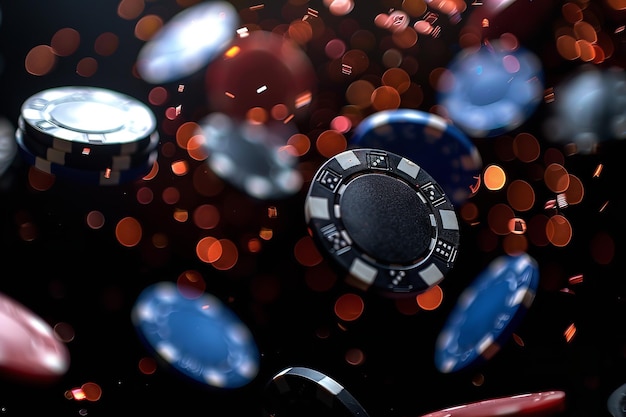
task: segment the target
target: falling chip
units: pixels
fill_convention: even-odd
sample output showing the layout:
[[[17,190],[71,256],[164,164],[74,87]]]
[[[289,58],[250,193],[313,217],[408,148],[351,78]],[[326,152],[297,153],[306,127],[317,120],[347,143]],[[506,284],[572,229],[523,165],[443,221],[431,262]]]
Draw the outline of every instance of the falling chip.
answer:
[[[207,150],[209,167],[219,176],[252,197],[260,199],[279,199],[288,197],[298,192],[301,188],[303,181],[302,177],[296,166],[298,159],[283,144],[295,133],[292,126],[280,122],[265,124],[254,124],[250,121],[233,119],[222,113],[212,113],[200,122],[200,130],[205,139],[204,144]]]
[[[223,51],[234,37],[239,18],[236,9],[229,2],[221,1],[203,2],[185,9],[176,15],[159,30],[143,47],[139,53],[137,63],[137,70],[142,79],[153,84],[165,83],[191,75],[210,62]]]

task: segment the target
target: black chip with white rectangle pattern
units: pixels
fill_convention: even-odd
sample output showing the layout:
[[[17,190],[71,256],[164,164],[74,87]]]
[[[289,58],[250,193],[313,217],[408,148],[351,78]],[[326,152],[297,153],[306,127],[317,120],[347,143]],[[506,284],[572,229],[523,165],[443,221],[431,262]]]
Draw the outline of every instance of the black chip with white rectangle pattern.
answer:
[[[310,185],[305,202],[305,220],[312,236],[322,251],[346,272],[347,283],[364,290],[373,290],[392,297],[422,293],[441,282],[454,265],[460,241],[459,225],[453,205],[437,182],[415,163],[399,155],[378,149],[364,148],[347,150],[332,157],[319,168]]]

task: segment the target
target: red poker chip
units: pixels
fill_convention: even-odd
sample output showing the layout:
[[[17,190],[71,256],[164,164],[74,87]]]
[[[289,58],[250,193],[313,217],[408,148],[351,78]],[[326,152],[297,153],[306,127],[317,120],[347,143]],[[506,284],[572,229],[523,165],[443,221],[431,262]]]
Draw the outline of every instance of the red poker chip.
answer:
[[[436,411],[420,417],[520,417],[526,416],[539,417],[545,417],[554,415],[564,410],[565,406],[565,392],[561,391],[548,391],[544,392],[528,393],[505,397],[495,398],[456,406]]]
[[[208,101],[214,111],[221,112],[233,117],[246,118],[249,111],[254,108],[261,108],[269,113],[277,106],[284,106],[289,113],[297,117],[306,109],[317,84],[317,77],[311,60],[298,44],[275,33],[256,29],[245,36],[234,39],[225,52],[208,66],[205,77],[205,84]]]
[[[69,367],[70,358],[68,350],[64,343],[57,339],[52,328],[41,318],[32,311],[12,298],[0,293],[0,354],[0,372],[6,376],[28,382],[47,382],[55,380],[65,374]]]

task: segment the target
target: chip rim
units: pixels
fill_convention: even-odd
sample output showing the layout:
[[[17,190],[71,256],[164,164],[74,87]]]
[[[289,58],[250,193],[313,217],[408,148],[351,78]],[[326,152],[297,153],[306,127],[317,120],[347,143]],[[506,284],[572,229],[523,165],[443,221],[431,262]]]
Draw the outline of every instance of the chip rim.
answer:
[[[626,401],[626,382],[613,390],[607,399],[606,406],[607,406],[607,410],[611,415],[613,417],[625,417],[626,414],[623,410],[623,405]]]
[[[264,388],[264,405],[263,410],[266,416],[284,417],[280,411],[279,397],[292,394],[301,395],[300,388],[308,386],[315,388],[315,398],[320,404],[328,408],[334,416],[339,415],[343,417],[369,417],[368,413],[358,400],[341,384],[333,378],[318,370],[303,366],[289,366],[276,373],[266,384]],[[292,390],[292,385],[296,385],[297,390]],[[331,404],[327,403],[330,398]]]
[[[133,153],[128,153],[119,155],[97,152],[92,153],[90,148],[87,154],[87,146],[84,151],[80,153],[74,152],[68,152],[49,146],[33,137],[20,126],[22,140],[25,147],[34,155],[59,165],[67,166],[72,168],[92,170],[101,170],[110,169],[114,171],[121,171],[131,169],[142,165],[148,163],[153,156],[153,152],[157,149],[160,139],[158,131],[153,132],[146,147]],[[23,124],[18,123],[18,125],[23,126]]]
[[[158,159],[158,149],[151,151],[150,156],[147,162],[141,165],[125,170],[112,170],[84,169],[71,167],[64,165],[60,165],[35,155],[23,142],[22,131],[18,128],[15,132],[15,138],[18,145],[18,152],[25,161],[31,166],[40,171],[53,176],[71,181],[90,185],[105,186],[113,185],[114,186],[132,182],[140,179],[149,173]]]
[[[350,136],[350,142],[352,147],[363,147],[380,148],[404,156],[422,166],[443,188],[453,203],[458,205],[464,202],[472,193],[471,188],[480,172],[483,165],[482,157],[477,147],[465,133],[455,125],[441,116],[436,114],[415,109],[402,108],[396,109],[382,110],[369,115],[359,122]],[[428,166],[429,161],[420,161],[420,154],[425,146],[430,146],[443,141],[445,147],[451,141],[458,145],[457,150],[462,151],[456,154],[458,165],[454,172],[461,177],[456,181],[447,178],[438,178],[435,170]],[[401,143],[393,138],[377,133],[377,130],[386,125],[390,125],[393,129],[408,125],[414,125],[422,129],[430,129],[440,134],[436,139],[429,142],[421,142],[415,147],[416,140],[420,135],[408,134]]]
[[[510,417],[523,415],[542,416],[548,416],[563,410],[565,407],[566,395],[565,391],[559,390],[531,392],[505,396],[496,397],[478,401],[452,406],[425,414],[419,417]],[[502,407],[496,411],[490,413],[482,408],[487,406]],[[515,407],[511,404],[511,400],[516,401]]]

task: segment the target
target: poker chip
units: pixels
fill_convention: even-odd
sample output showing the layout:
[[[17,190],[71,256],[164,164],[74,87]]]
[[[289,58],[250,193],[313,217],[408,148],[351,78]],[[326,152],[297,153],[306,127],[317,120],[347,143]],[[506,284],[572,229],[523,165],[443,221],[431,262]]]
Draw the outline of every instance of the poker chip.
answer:
[[[444,190],[454,204],[461,205],[469,196],[482,167],[482,161],[479,151],[465,133],[438,115],[411,109],[397,109],[380,111],[368,116],[360,122],[353,132],[350,141],[353,146],[383,149],[404,156],[418,164],[432,176]]]
[[[156,119],[149,107],[132,97],[115,91],[96,87],[63,86],[42,91],[26,99],[21,108],[22,128],[26,134],[50,147],[66,153],[83,153],[113,155],[124,155],[142,151],[149,146],[156,128]]]
[[[626,76],[621,69],[616,68],[602,69],[589,65],[584,65],[554,88],[554,93],[559,99],[554,101],[551,105],[554,111],[544,122],[543,131],[544,135],[549,141],[563,146],[572,143],[576,145],[576,151],[586,155],[595,152],[600,145],[626,139]]]
[[[610,395],[607,400],[607,408],[612,417],[626,417],[626,383],[620,386],[613,391]]]
[[[147,160],[138,165],[128,169],[123,170],[103,169],[104,170],[75,168],[64,165],[61,165],[41,157],[35,155],[26,145],[23,138],[23,132],[18,128],[15,133],[15,139],[17,143],[19,153],[27,163],[39,170],[57,177],[80,183],[99,186],[118,185],[134,181],[139,179],[149,173],[157,159],[158,155],[158,150],[151,151]]]
[[[0,117],[0,177],[4,174],[11,165],[17,153],[17,145],[14,136],[15,129],[10,121],[6,118]]]
[[[66,345],[55,337],[53,329],[40,317],[24,305],[9,296],[0,293],[0,342],[0,372],[7,377],[29,382],[53,382],[62,376],[68,371],[70,363],[70,356]]]
[[[204,146],[208,154],[207,164],[220,177],[252,197],[263,200],[284,198],[294,195],[301,189],[303,181],[300,173],[297,169],[297,158],[283,145],[292,134],[283,123],[274,126],[234,120],[222,113],[212,113],[199,122],[201,133],[204,139]]]
[[[379,149],[363,148],[344,151],[329,159],[319,168],[312,181],[305,200],[305,218],[311,234],[322,250],[326,254],[347,273],[347,282],[364,290],[372,289],[388,296],[400,296],[421,293],[442,281],[455,264],[460,238],[458,220],[453,206],[437,182],[421,167],[407,158]]]
[[[256,343],[250,330],[228,306],[215,296],[208,293],[186,295],[180,291],[174,283],[160,282],[149,286],[142,291],[135,302],[131,314],[133,323],[140,338],[148,349],[180,375],[191,381],[215,388],[233,389],[247,385],[256,377],[259,369],[260,355]]]
[[[312,416],[357,417],[367,417],[368,415],[366,411],[353,395],[348,392],[344,387],[332,378],[319,371],[305,367],[288,367],[277,373],[266,385],[264,393],[264,415],[275,417],[307,417]]]
[[[442,106],[456,126],[472,137],[492,137],[511,131],[520,126],[533,114],[543,97],[543,86],[541,62],[537,56],[529,50],[519,46],[512,48],[501,42],[495,40],[476,48],[464,48],[452,60],[448,70],[452,77],[442,77],[438,85],[438,104]]]
[[[63,165],[74,168],[96,170],[103,170],[110,169],[114,171],[121,171],[126,170],[149,163],[159,142],[159,136],[158,131],[154,131],[150,137],[150,142],[146,148],[140,151],[134,153],[118,155],[110,155],[99,153],[93,154],[86,150],[82,153],[66,152],[50,147],[34,138],[30,137],[23,129],[24,123],[21,117],[18,120],[18,125],[21,129],[21,137],[25,147],[38,157],[42,158],[58,165]]]
[[[250,30],[232,40],[228,48],[218,59],[213,60],[207,67],[204,79],[207,102],[212,110],[243,119],[251,109],[261,108],[269,113],[277,106],[282,107],[296,119],[307,113],[309,103],[317,85],[316,71],[310,58],[301,46],[288,37],[266,30]]]
[[[543,392],[526,393],[505,397],[495,398],[452,407],[444,409],[421,416],[422,417],[520,417],[524,416],[533,417],[544,417],[554,415],[562,412],[565,408],[565,403],[566,395],[564,391],[547,391]]]
[[[190,75],[199,70],[224,50],[235,35],[239,20],[237,11],[231,3],[223,1],[202,2],[187,8],[177,14],[160,29],[142,48],[138,55],[137,70],[142,79],[153,84],[169,82]]]
[[[539,284],[539,272],[537,262],[526,253],[518,255],[507,255],[496,258],[487,266],[461,294],[437,338],[435,348],[435,364],[438,370],[443,373],[455,372],[471,366],[476,366],[492,358],[510,337],[532,304]]]

